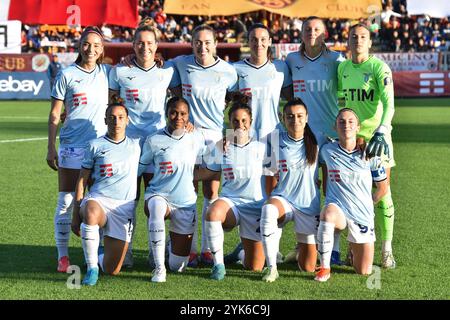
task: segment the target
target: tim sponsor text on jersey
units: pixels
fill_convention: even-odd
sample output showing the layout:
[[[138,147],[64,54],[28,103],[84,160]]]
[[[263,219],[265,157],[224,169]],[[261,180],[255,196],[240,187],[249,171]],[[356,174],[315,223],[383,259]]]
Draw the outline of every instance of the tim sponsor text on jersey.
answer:
[[[357,101],[364,101],[368,100],[372,102],[374,101],[374,89],[367,90],[358,88],[359,89],[355,89],[352,88],[348,89],[343,89],[344,95],[346,100]]]

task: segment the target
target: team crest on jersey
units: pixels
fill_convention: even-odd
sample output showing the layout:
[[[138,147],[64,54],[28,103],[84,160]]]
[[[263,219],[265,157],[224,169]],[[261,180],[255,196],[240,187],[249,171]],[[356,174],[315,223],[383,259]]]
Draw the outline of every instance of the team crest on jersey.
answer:
[[[162,72],[158,72],[158,77],[159,81],[163,81],[164,80],[164,76]]]
[[[372,74],[373,73],[364,73],[364,82],[368,82]]]
[[[255,4],[263,6],[268,8],[275,9],[282,9],[287,7],[291,5],[297,1],[295,0],[248,0],[248,2],[251,2]]]
[[[218,84],[219,83],[221,82],[222,74],[219,72],[215,72],[215,80]]]
[[[387,86],[391,84],[392,84],[392,80],[390,76],[387,76],[384,80],[384,85]]]

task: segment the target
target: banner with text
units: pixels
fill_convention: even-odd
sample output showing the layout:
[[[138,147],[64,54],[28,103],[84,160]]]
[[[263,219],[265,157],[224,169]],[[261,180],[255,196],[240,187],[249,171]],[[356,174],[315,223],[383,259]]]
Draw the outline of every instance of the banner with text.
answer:
[[[33,100],[50,99],[50,82],[46,74],[41,72],[0,72],[0,100],[9,100],[13,99],[20,100]]]
[[[301,17],[316,16],[324,18],[337,18],[354,19],[374,17],[381,13],[381,0],[322,0],[319,4],[314,0],[230,0],[226,1],[220,0],[165,0],[164,5],[164,11],[168,14],[193,15],[206,15],[210,16],[219,15],[232,15],[261,10],[265,10],[286,16],[293,17]]]
[[[426,52],[404,53],[375,53],[374,55],[387,63],[393,72],[400,71],[434,71],[438,70],[439,60],[439,53],[435,52]]]

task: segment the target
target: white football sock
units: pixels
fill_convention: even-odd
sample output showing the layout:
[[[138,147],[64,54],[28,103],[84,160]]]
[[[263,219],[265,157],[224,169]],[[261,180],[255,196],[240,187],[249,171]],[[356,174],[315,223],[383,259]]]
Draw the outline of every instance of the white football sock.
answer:
[[[383,254],[385,252],[392,252],[392,241],[389,241],[386,240],[382,241],[382,250]]]
[[[205,233],[205,224],[207,211],[209,207],[209,206],[215,199],[213,200],[205,198],[204,197],[202,212],[202,221],[201,219],[202,227],[201,246],[201,251],[199,252],[206,252],[211,250],[209,246],[208,248],[208,244]]]
[[[167,204],[165,200],[160,197],[156,196],[151,198],[148,202],[149,217],[148,222],[149,245],[152,252],[154,261],[156,268],[164,267],[165,255],[165,248],[166,244],[165,239],[165,227],[164,218],[167,211]]]
[[[208,244],[213,256],[214,264],[215,265],[224,263],[223,245],[224,241],[224,232],[222,227],[222,223],[219,221],[205,221],[204,226],[205,224],[205,237],[207,238]]]
[[[88,225],[82,222],[81,229],[82,245],[84,253],[85,259],[88,269],[92,268],[96,268],[98,264],[98,249],[100,240],[99,239],[99,225]]]
[[[74,192],[59,192],[58,195],[57,206],[55,211],[54,222],[54,235],[57,249],[58,253],[58,260],[64,256],[68,256],[68,251],[71,228],[72,215],[74,195]]]
[[[277,221],[279,213],[277,207],[272,204],[267,204],[262,207],[262,213],[260,223],[261,234],[264,251],[266,258],[266,263],[268,267],[276,267],[277,258],[277,254],[279,247],[280,234]]]
[[[318,241],[318,250],[320,257],[321,267],[329,269],[330,267],[331,254],[332,252],[334,237],[334,232],[335,224],[324,221],[320,221],[318,229],[317,239]]]

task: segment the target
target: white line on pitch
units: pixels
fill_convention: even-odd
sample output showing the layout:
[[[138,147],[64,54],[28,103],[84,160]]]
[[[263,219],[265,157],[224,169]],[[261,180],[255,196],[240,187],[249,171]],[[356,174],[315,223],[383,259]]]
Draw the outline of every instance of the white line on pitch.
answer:
[[[0,116],[0,120],[3,119],[29,119],[44,120],[48,120],[48,117],[30,116]]]
[[[49,138],[45,137],[37,137],[35,138],[30,138],[20,139],[4,140],[0,140],[0,143],[7,143],[22,142],[35,141],[42,140],[46,140]]]

